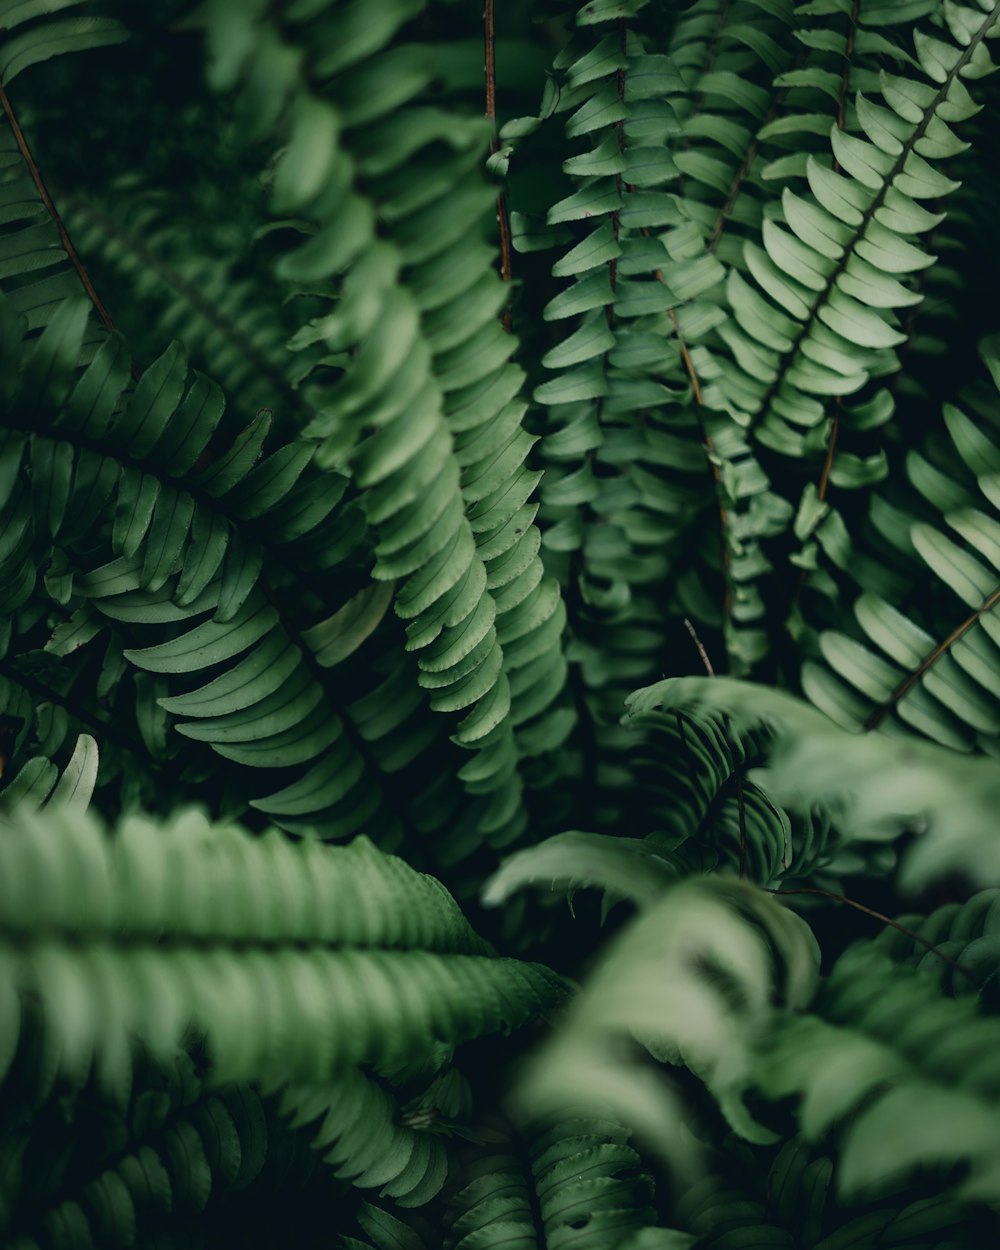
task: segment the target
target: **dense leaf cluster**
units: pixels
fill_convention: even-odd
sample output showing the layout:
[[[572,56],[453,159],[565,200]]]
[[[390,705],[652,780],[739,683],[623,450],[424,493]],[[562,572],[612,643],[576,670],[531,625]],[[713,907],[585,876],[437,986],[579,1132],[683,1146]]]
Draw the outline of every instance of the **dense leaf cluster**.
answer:
[[[13,1249],[313,1245],[355,1250],[979,1250],[1000,1235],[1000,773],[1000,339],[995,322],[998,2],[948,0],[525,0],[479,9],[445,0],[0,0],[0,1243]]]

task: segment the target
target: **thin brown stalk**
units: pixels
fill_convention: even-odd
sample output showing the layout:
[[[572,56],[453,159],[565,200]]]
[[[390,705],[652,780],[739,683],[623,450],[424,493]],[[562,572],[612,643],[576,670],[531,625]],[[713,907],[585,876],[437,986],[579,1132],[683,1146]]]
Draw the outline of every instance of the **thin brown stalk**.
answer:
[[[860,0],[852,0],[852,6],[850,16],[850,22],[845,51],[845,58],[838,103],[838,113],[837,120],[838,128],[843,130],[845,123],[846,101],[849,88],[851,61],[854,51],[856,30],[859,17],[859,6]],[[835,162],[834,166],[839,172],[839,165]]]
[[[38,165],[34,158],[5,89],[0,84],[0,104],[11,128],[18,148],[27,166],[33,182],[46,209],[58,232],[62,246],[100,320],[108,330],[114,330],[114,323],[107,309],[96,290],[85,266],[70,237],[63,221],[52,199]],[[139,371],[133,362],[132,369],[133,377],[138,381]]]
[[[486,107],[485,114],[491,124],[490,153],[495,154],[499,148],[496,117],[495,23],[494,0],[485,0],[484,17],[484,60]],[[512,279],[512,238],[509,212],[505,193],[501,188],[496,197],[496,209],[500,240],[501,261],[500,268],[502,280],[508,284]],[[505,330],[510,334],[512,327],[510,307],[506,307],[502,314],[502,322]]]
[[[718,512],[720,524],[720,545],[724,590],[723,609],[724,617],[728,617],[731,606],[731,591],[729,574],[730,558],[726,537],[728,526],[728,512],[719,498],[721,487],[721,474],[714,460],[714,442],[701,417],[703,399],[699,378],[674,310],[670,308],[668,315],[673,325],[681,351],[682,360],[692,386],[696,412],[718,503]],[[662,274],[658,269],[654,276],[662,282]]]
[[[901,923],[878,911],[843,895],[817,888],[801,887],[792,889],[771,889],[766,891],[776,895],[818,895],[839,902],[873,918],[899,931],[934,954],[944,962],[960,971],[979,988],[979,983],[974,973],[966,966],[944,953],[930,941]]]
[[[721,36],[725,28],[732,0],[723,0],[716,17],[715,26],[707,46],[707,54],[698,77],[703,77],[712,71],[718,55]],[[698,117],[704,105],[704,93],[699,91],[692,107],[691,118]],[[690,140],[685,140],[684,145],[685,149],[689,146]]]
[[[842,131],[845,125],[847,95],[849,90],[851,65],[854,49],[855,35],[859,13],[859,0],[852,0],[852,7],[845,51],[845,57],[838,99],[837,126]],[[842,397],[838,395],[834,400],[835,407],[831,420],[830,432],[816,495],[821,502],[825,500],[836,452],[840,428],[840,416]],[[793,605],[797,604],[807,579],[807,571],[803,568],[798,577],[793,598]],[[834,157],[833,166],[835,172],[840,172],[840,163]]]
[[[826,495],[836,450],[839,433],[840,423],[839,409],[840,405],[840,397],[836,397],[836,409],[833,415],[829,440],[822,470],[817,490],[817,496],[820,501],[824,500]]]
[[[837,127],[841,130],[845,128],[846,106],[855,42],[855,37],[859,14],[859,0],[852,0],[844,63],[838,100]],[[833,415],[829,440],[817,492],[820,501],[825,499],[839,435],[841,397],[837,396],[834,401],[836,410]],[[840,172],[839,162],[834,158],[833,167],[836,172]]]
[[[700,658],[708,676],[715,677],[715,670],[707,651],[694,626],[690,619],[685,616],[683,623],[689,634],[698,652]]]

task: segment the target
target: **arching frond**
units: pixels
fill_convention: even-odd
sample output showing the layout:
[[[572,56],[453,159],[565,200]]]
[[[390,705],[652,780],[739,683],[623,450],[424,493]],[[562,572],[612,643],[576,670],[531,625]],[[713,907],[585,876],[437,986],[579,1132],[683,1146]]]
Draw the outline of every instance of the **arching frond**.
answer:
[[[558,979],[540,967],[495,958],[468,926],[444,888],[359,840],[346,849],[289,843],[274,835],[256,841],[235,828],[215,828],[193,811],[162,828],[133,817],[110,843],[95,821],[75,811],[51,807],[43,815],[20,814],[2,838],[4,942],[7,1056],[18,1029],[17,996],[38,998],[61,1071],[85,1074],[92,1062],[113,1088],[128,1082],[130,1042],[138,1038],[156,1056],[168,1056],[188,1040],[204,1039],[216,1081],[321,1081],[360,1062],[390,1069],[402,1056],[441,1041],[451,1046],[485,1031],[512,1027],[554,1002],[560,992]],[[61,876],[42,873],[46,862],[61,865]],[[237,894],[229,888],[235,872],[242,885]]]
[[[820,801],[834,810],[836,825],[844,837],[882,841],[895,838],[904,830],[920,830],[922,836],[908,847],[901,866],[901,881],[912,890],[956,871],[977,884],[987,885],[994,879],[996,858],[994,818],[998,778],[994,760],[960,756],[943,748],[912,740],[848,733],[802,701],[786,693],[722,678],[709,680],[684,678],[670,680],[634,694],[631,704],[633,712],[651,708],[690,710],[709,707],[726,711],[736,725],[767,725],[776,738],[776,748],[758,775],[769,792],[781,803],[803,811]]]

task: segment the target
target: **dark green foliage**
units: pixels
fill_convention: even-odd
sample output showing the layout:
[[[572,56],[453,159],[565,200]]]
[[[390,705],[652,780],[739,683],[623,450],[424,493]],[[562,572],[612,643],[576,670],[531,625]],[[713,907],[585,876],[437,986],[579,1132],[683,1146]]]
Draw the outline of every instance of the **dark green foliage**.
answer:
[[[1000,841],[1000,339],[997,335],[995,0],[521,0],[480,10],[448,0],[0,0],[0,1243],[14,1250],[302,1245],[361,1250],[980,1250],[1000,1235]]]

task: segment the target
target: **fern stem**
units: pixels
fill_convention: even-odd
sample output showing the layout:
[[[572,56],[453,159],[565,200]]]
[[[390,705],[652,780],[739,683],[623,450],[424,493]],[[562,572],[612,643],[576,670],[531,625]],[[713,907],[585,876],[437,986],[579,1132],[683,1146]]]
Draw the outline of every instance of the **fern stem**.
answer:
[[[845,59],[838,102],[837,125],[841,131],[845,125],[846,104],[859,10],[859,0],[853,0],[849,21],[849,27],[845,52]],[[817,490],[817,496],[820,501],[825,500],[837,444],[839,434],[842,397],[838,395],[834,400],[835,409],[832,418],[826,453]],[[840,163],[834,158],[833,167],[835,172],[840,172]],[[799,590],[804,580],[805,569],[799,580]]]
[[[849,18],[849,26],[845,51],[845,60],[843,69],[838,104],[837,124],[839,129],[843,130],[845,125],[846,102],[849,85],[851,67],[851,60],[854,51],[856,30],[859,16],[859,0],[852,0],[852,6]],[[838,173],[840,169],[839,163],[834,159],[834,168]]]
[[[817,496],[820,501],[825,500],[839,436],[841,396],[835,399],[836,409],[832,417],[830,433],[823,465],[817,489]]]
[[[691,637],[708,676],[712,677],[716,675],[715,671],[708,653],[693,624],[689,618],[685,617],[683,623],[688,632]]]
[[[90,279],[88,272],[71,239],[63,221],[52,199],[38,165],[34,158],[5,89],[0,84],[0,104],[13,133],[15,141],[41,199],[58,233],[64,250],[103,325],[109,330],[114,330],[113,320]],[[132,361],[131,368],[133,378],[137,381],[140,375],[137,365]]]
[[[838,129],[843,130],[845,125],[846,103],[850,80],[851,60],[854,51],[855,35],[859,12],[859,0],[853,0],[849,21],[844,63],[838,100],[837,123]],[[817,488],[818,501],[825,501],[839,437],[842,396],[834,397],[834,406],[824,459]],[[792,609],[797,605],[809,574],[804,567],[800,572],[792,599]],[[839,174],[841,166],[834,157],[833,170]]]
[[[726,199],[716,218],[709,236],[707,250],[710,254],[714,252],[729,222],[732,209],[760,151],[761,142],[759,138],[759,132],[776,119],[788,90],[783,88],[776,96],[767,113],[761,121],[755,136],[747,149],[744,159],[734,175],[727,191]],[[794,67],[799,68],[806,60],[807,54],[804,49],[795,60]]]
[[[734,175],[727,191],[727,197],[714,222],[707,246],[708,253],[714,252],[729,222],[732,209],[760,151],[761,142],[759,136],[760,131],[777,118],[789,89],[782,89],[776,95],[767,113],[759,124],[757,133],[748,148],[740,166]],[[806,62],[808,54],[804,47],[794,61],[793,68],[798,69]]]
[[[988,612],[1000,601],[1000,586],[998,586],[968,618],[958,626],[921,661],[917,668],[913,670],[869,716],[863,724],[863,732],[868,732],[878,727],[920,678],[958,641]]]
[[[23,689],[38,702],[50,702],[62,707],[75,719],[98,735],[130,754],[145,760],[151,768],[158,771],[162,765],[137,748],[135,740],[117,727],[113,721],[105,720],[69,694],[50,686],[37,677],[20,671],[9,659],[0,659],[0,675]]]
[[[716,19],[715,26],[710,39],[706,45],[706,55],[699,74],[699,80],[712,71],[718,55],[720,42],[726,23],[732,0],[722,0]],[[704,92],[699,91],[692,105],[690,119],[696,118],[700,113],[704,104]],[[686,150],[690,145],[690,138],[685,138],[681,150]]]
[[[494,9],[494,0],[485,0],[484,17],[484,60],[486,104],[485,113],[491,124],[490,153],[495,154],[499,148],[496,118],[495,18]],[[496,208],[500,239],[501,261],[501,277],[506,284],[512,281],[512,240],[509,213],[505,193],[501,188],[496,197]],[[502,316],[502,324],[508,333],[512,332],[511,312],[509,307],[505,307]]]
[[[846,905],[887,925],[894,928],[925,948],[943,961],[960,971],[979,989],[981,988],[975,974],[965,965],[944,953],[930,941],[901,923],[880,912],[846,896],[818,888],[808,887],[802,887],[791,889],[769,889],[767,892],[777,895],[818,895]]]
[[[728,512],[720,496],[722,483],[719,468],[714,459],[715,445],[702,416],[703,400],[699,378],[674,309],[669,309],[668,314],[673,325],[680,346],[682,359],[691,384],[696,416],[699,426],[716,497],[720,527],[720,560],[724,585],[723,598],[723,621],[727,620],[730,614],[732,598],[730,575],[731,559],[726,537],[729,524]],[[655,275],[659,281],[663,281],[661,270],[656,270]]]

